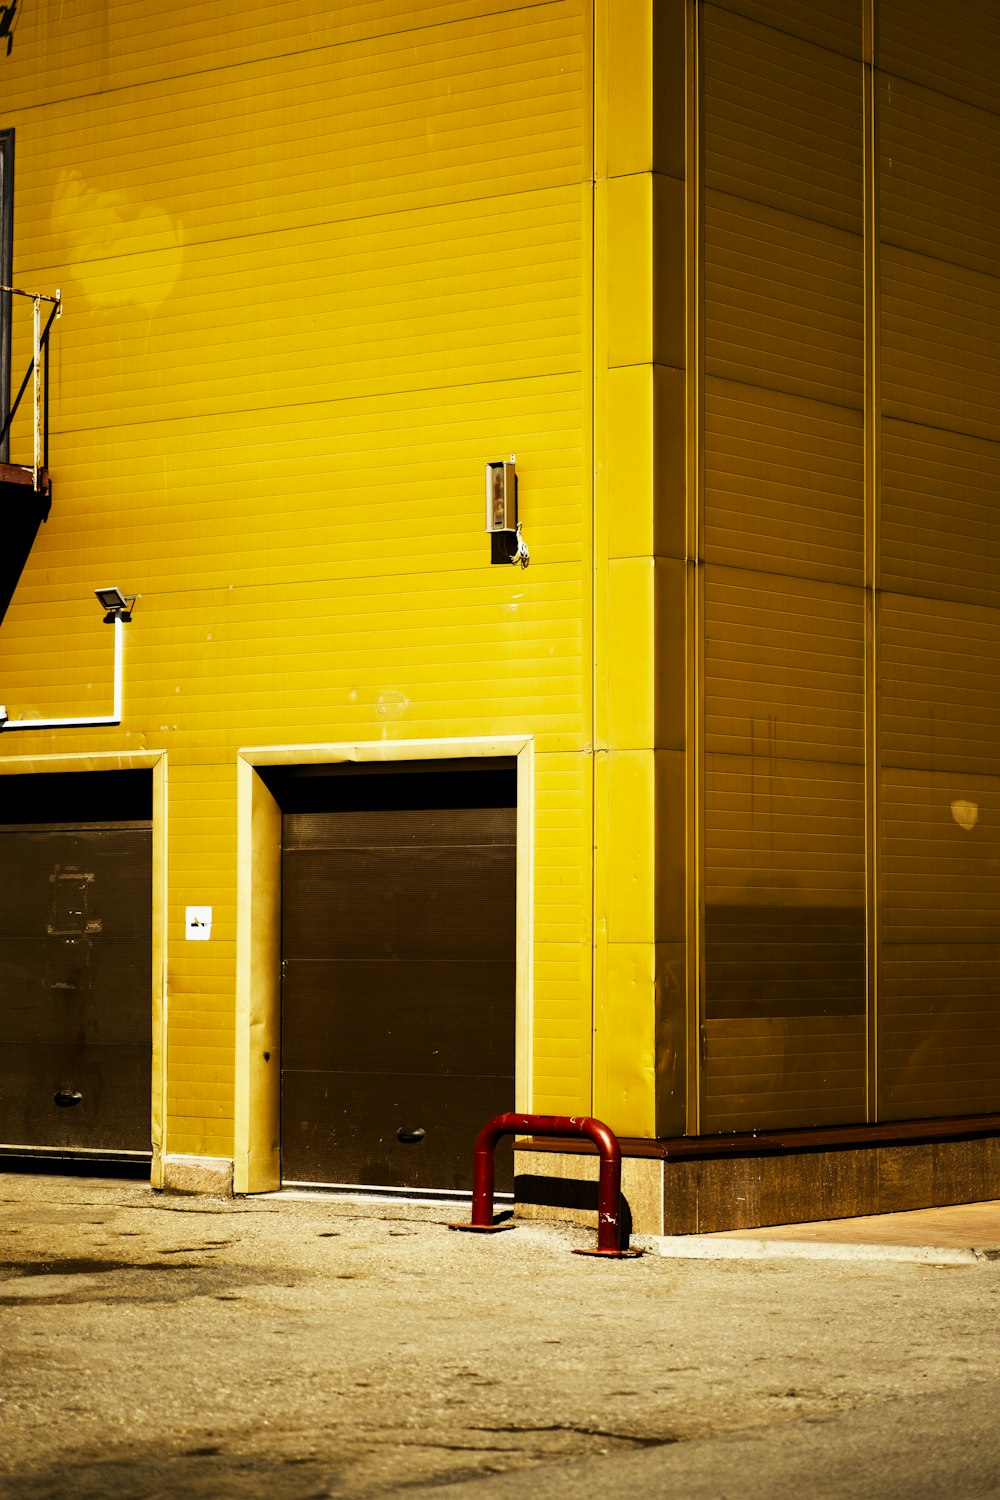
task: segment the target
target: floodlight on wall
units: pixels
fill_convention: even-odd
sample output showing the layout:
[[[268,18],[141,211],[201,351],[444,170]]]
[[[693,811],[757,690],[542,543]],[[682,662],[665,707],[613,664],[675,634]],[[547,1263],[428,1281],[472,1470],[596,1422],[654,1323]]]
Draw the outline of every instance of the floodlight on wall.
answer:
[[[104,621],[114,625],[113,696],[113,709],[110,715],[104,716],[43,719],[9,719],[6,708],[0,706],[0,734],[20,730],[40,730],[72,727],[77,728],[118,725],[122,722],[123,686],[123,624],[131,621],[136,596],[124,596],[119,589],[112,587],[93,591],[104,613]]]
[[[131,622],[132,616],[131,612],[134,605],[136,596],[125,597],[117,587],[96,588],[94,592],[102,608],[106,611],[104,619],[104,623],[114,623],[118,618],[126,623]]]

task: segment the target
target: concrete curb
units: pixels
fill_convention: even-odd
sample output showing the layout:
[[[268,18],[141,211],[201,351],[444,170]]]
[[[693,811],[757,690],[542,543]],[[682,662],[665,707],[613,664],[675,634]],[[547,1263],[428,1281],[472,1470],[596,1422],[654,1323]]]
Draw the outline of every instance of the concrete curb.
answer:
[[[883,1261],[946,1264],[993,1262],[1000,1266],[1000,1247],[973,1247],[839,1242],[826,1242],[809,1240],[733,1239],[696,1236],[652,1236],[632,1235],[629,1243],[650,1253],[672,1258],[752,1260],[803,1259],[853,1261]]]

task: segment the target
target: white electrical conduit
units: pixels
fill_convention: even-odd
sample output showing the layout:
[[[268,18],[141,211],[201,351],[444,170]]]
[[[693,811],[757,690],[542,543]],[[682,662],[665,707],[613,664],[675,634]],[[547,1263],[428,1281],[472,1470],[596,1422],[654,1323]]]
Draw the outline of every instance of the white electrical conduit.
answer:
[[[112,714],[107,716],[9,720],[0,725],[0,732],[7,733],[16,730],[36,730],[75,727],[91,727],[120,724],[122,719],[123,647],[123,622],[119,615],[113,620],[114,640],[114,681]]]

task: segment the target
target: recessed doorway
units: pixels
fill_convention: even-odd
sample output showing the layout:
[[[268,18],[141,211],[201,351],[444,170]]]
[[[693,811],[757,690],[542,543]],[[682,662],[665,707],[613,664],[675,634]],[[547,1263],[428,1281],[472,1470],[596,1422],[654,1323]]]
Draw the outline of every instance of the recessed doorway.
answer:
[[[331,764],[269,768],[261,773],[281,809],[281,1178],[285,1182],[439,1191],[468,1190],[475,1134],[487,1118],[515,1106],[517,781],[516,760],[512,758]],[[498,1162],[498,1188],[513,1187],[510,1150]]]
[[[0,1085],[0,1145],[18,1150],[144,1156],[151,1154],[153,772],[140,770],[0,775]]]

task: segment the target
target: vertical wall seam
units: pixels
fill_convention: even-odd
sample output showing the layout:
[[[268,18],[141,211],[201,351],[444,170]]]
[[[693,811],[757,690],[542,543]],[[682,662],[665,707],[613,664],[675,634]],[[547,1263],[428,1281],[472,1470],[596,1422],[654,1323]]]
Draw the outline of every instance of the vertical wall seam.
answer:
[[[700,0],[689,0],[687,24],[686,90],[687,129],[686,156],[686,301],[687,305],[686,372],[687,465],[686,568],[687,745],[686,749],[687,813],[687,1044],[686,1133],[700,1134],[703,1112],[704,1071],[702,1055],[704,1012],[704,741],[702,720],[704,697],[703,445],[702,440],[703,384],[703,236],[701,94]]]
[[[866,1117],[870,1122],[878,1118],[878,969],[880,929],[880,878],[879,811],[880,774],[878,704],[880,486],[879,311],[878,150],[877,107],[877,0],[863,0],[864,46],[862,68],[864,124],[865,403],[864,490],[865,646],[865,870],[867,1003],[866,1012]]]
[[[591,661],[590,746],[590,902],[591,920],[590,943],[590,1111],[595,1109],[597,1051],[596,1046],[598,967],[597,956],[598,921],[597,902],[597,828],[598,806],[597,773],[597,719],[598,665],[597,512],[598,496],[597,473],[597,177],[597,64],[599,0],[590,0],[590,168],[589,179],[590,207],[590,392],[590,446],[589,459],[591,554],[590,584],[591,604],[590,635]]]
[[[153,1039],[154,1060],[153,1099],[152,1114],[155,1132],[151,1184],[155,1187],[163,1187],[163,1169],[169,1146],[168,1134],[169,1036],[169,845],[168,822],[169,808],[168,759],[165,751],[153,768],[153,898],[152,929],[154,950],[153,999],[154,1034]]]
[[[13,129],[0,130],[0,284],[11,286],[13,278],[14,157],[15,133]],[[9,294],[4,294],[0,300],[0,413],[6,415],[11,396],[10,381],[12,322],[12,300]],[[8,462],[10,436],[8,432],[0,442],[0,462]]]
[[[597,291],[598,265],[597,138],[599,25],[601,17],[600,0],[591,0],[590,14],[591,62],[590,95],[590,147],[591,251],[590,287],[591,328],[591,374],[589,400],[591,417],[590,486],[591,565],[590,572],[591,633],[590,780],[591,835],[590,840],[590,896],[591,918],[590,947],[590,1077],[591,1110],[597,1110],[598,1083],[597,1072],[599,1052],[597,1044],[599,966],[598,961],[598,797],[597,774],[599,642],[598,610],[599,604],[598,576],[598,408],[597,395],[598,361]]]

